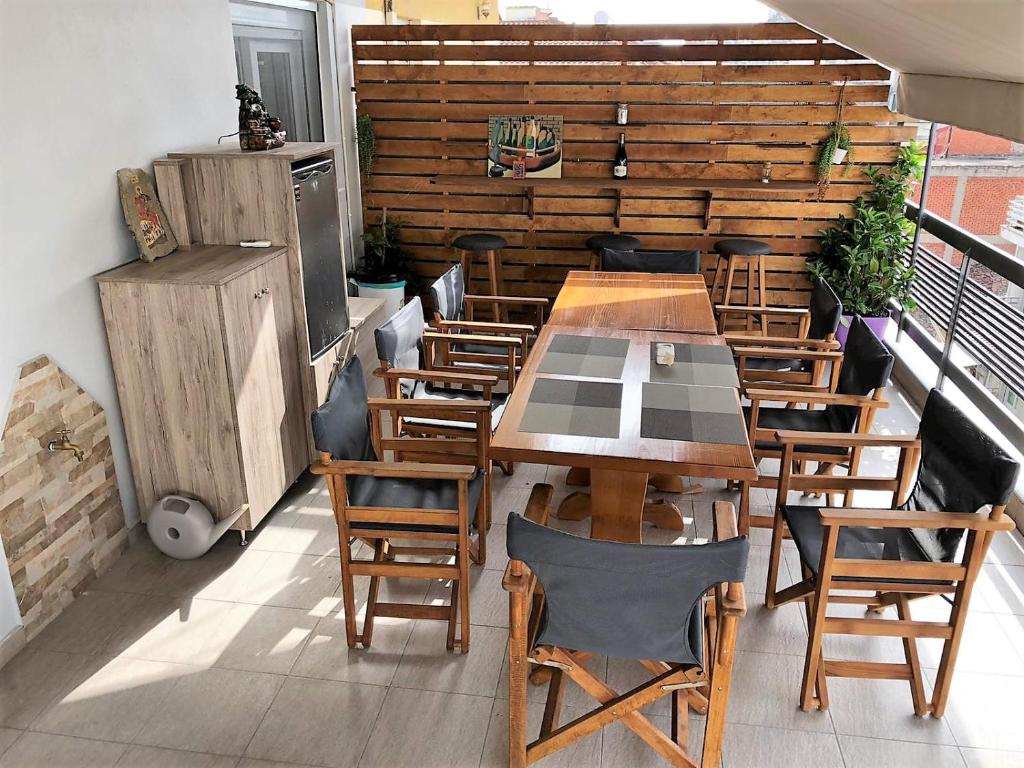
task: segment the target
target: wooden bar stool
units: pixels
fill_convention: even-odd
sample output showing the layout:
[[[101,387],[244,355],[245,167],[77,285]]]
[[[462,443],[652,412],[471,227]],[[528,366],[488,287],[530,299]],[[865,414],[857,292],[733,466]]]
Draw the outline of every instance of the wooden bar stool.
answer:
[[[472,233],[457,237],[452,244],[455,249],[461,251],[460,261],[468,290],[471,283],[471,268],[474,254],[480,253],[486,257],[488,269],[489,287],[489,295],[494,296],[503,296],[502,275],[502,268],[500,256],[500,251],[507,246],[507,241],[500,236],[486,233]],[[504,310],[498,302],[492,303],[493,318],[495,322],[504,322]]]
[[[609,250],[631,252],[637,250],[640,246],[640,241],[632,236],[613,233],[608,233],[590,236],[586,241],[586,246],[592,253],[589,270],[594,271],[600,270],[602,251]]]
[[[767,301],[764,256],[772,252],[768,244],[758,241],[746,239],[726,239],[715,242],[714,249],[718,255],[714,280],[710,293],[712,304],[733,305],[732,296],[736,268],[746,262],[747,273],[746,306],[767,307]],[[761,333],[766,335],[767,321],[767,314],[757,314]],[[747,314],[746,330],[753,330],[755,314]],[[719,331],[724,333],[726,316],[719,314]],[[720,285],[723,289],[720,301],[716,299]],[[722,285],[723,272],[725,280]]]

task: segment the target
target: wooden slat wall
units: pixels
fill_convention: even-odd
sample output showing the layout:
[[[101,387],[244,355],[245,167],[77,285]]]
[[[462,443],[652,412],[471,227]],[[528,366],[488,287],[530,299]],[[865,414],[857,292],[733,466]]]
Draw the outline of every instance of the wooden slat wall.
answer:
[[[916,128],[886,108],[889,71],[796,24],[627,26],[359,26],[352,28],[357,109],[374,120],[378,157],[373,177],[364,181],[363,202],[366,224],[379,223],[383,210],[406,223],[401,236],[425,285],[454,262],[451,240],[468,231],[493,231],[511,243],[503,255],[507,294],[555,296],[568,269],[585,267],[590,257],[583,244],[591,233],[618,231],[638,236],[647,249],[701,248],[706,271],[715,267],[711,247],[718,238],[750,236],[771,243],[774,255],[768,258],[770,304],[807,305],[805,255],[815,251],[817,231],[850,209],[850,201],[868,190],[864,168],[893,162],[899,144],[913,138]],[[487,119],[490,114],[559,114],[564,116],[563,177],[609,176],[620,127],[613,123],[617,102],[629,102],[630,124],[626,129],[631,178],[759,179],[764,161],[771,161],[774,179],[814,181],[817,144],[826,137],[843,80],[847,79],[845,117],[855,144],[855,169],[837,174],[823,201],[804,195],[760,192],[715,193],[715,218],[703,229],[704,193],[693,191],[630,193],[623,196],[621,227],[614,227],[612,191],[537,191],[535,219],[526,217],[522,196],[472,188],[442,190],[428,182],[435,173],[485,178]]]

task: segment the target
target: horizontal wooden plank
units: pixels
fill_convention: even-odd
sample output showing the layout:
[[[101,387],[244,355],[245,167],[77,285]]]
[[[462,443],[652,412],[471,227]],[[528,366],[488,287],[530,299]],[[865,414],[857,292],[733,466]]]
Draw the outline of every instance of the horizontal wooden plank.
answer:
[[[749,23],[745,24],[632,25],[389,25],[354,25],[351,31],[352,41],[430,41],[449,40],[472,41],[486,40],[609,41],[661,40],[822,40],[820,35],[797,23]]]
[[[818,102],[834,104],[838,100],[841,85],[774,84],[758,85],[749,83],[729,84],[681,84],[661,83],[614,85],[586,84],[518,84],[501,82],[489,84],[380,83],[362,83],[357,85],[356,93],[360,102],[374,100],[400,101],[495,102],[530,102],[540,105],[547,103],[606,102],[636,102],[677,104],[681,102],[709,103],[730,102],[756,103],[775,102]],[[851,103],[886,103],[888,96],[888,86],[873,84],[846,86],[845,99]]]
[[[578,45],[558,43],[535,45],[519,42],[491,44],[485,41],[473,41],[471,45],[459,41],[452,43],[429,44],[377,43],[358,42],[353,45],[353,61],[503,61],[513,62],[536,61],[640,61],[645,62],[786,61],[863,60],[860,55],[836,43],[741,43],[675,44],[615,43]]]
[[[558,64],[538,62],[528,65],[502,65],[500,81],[505,83],[530,82],[646,83],[651,81],[670,83],[705,82],[825,83],[839,83],[844,80],[888,82],[890,75],[889,70],[875,63],[810,64],[690,65],[621,63],[617,64],[597,64],[590,62],[575,64]],[[427,81],[456,83],[493,82],[497,79],[493,64],[424,64],[406,65],[386,63],[355,63],[355,79],[356,83],[374,81]]]

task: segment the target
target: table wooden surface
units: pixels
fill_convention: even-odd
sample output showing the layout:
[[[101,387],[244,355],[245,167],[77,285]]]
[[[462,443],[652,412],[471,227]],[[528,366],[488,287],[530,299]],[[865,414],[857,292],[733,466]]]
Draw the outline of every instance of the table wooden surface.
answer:
[[[554,325],[600,328],[655,330],[690,333],[717,334],[717,328],[704,278],[700,275],[579,271],[571,271],[553,306],[549,322]]]
[[[640,433],[643,383],[649,380],[651,341],[724,345],[724,340],[717,336],[660,331],[564,326],[549,323],[543,328],[532,350],[491,443],[491,455],[498,460],[581,467],[590,469],[591,489],[592,537],[612,540],[639,541],[643,506],[649,474],[668,474],[740,480],[756,479],[757,473],[749,445],[742,445],[645,438]],[[535,382],[550,378],[589,381],[621,381],[623,386],[619,437],[609,438],[518,431]],[[596,379],[539,373],[538,369],[553,338],[560,334],[628,339],[630,343],[621,379]],[[734,391],[737,414],[741,413],[739,394]]]

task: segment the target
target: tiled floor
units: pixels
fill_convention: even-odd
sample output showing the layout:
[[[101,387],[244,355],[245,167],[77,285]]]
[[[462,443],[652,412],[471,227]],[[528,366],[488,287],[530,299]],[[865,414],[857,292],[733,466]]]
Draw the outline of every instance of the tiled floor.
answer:
[[[0,767],[263,768],[300,766],[453,768],[506,765],[507,676],[503,665],[508,605],[500,586],[507,512],[524,508],[532,483],[546,480],[564,495],[564,470],[521,465],[512,479],[498,475],[487,567],[475,570],[472,589],[472,651],[466,656],[445,653],[443,624],[379,619],[372,650],[349,651],[344,641],[336,533],[325,490],[311,478],[300,483],[244,550],[229,536],[203,559],[191,562],[169,561],[142,541],[0,672]],[[914,768],[1006,768],[1024,765],[1024,730],[1019,719],[1024,693],[1024,541],[1018,536],[1002,538],[991,552],[968,626],[948,715],[942,720],[914,718],[906,683],[833,679],[830,712],[802,713],[796,705],[807,628],[800,608],[791,605],[774,612],[762,608],[768,536],[756,531],[748,581],[749,614],[741,626],[723,762],[729,768]],[[585,740],[545,764],[579,768],[663,765],[629,730],[617,725]],[[701,541],[710,535],[710,502],[730,497],[715,480],[703,496],[677,499],[688,520],[682,541]],[[900,642],[848,638],[830,645],[829,653],[856,658],[899,659]],[[638,681],[634,664],[600,657],[591,666],[613,686],[622,690]],[[441,599],[444,590],[424,582],[398,582],[385,588],[405,602]],[[899,403],[879,421],[878,431],[909,432],[913,416]],[[566,716],[582,714],[587,697],[574,690],[567,697]],[[544,691],[532,688],[531,722],[539,721]],[[649,710],[654,723],[669,728],[664,703]],[[929,667],[936,665],[937,648],[927,644],[921,655]],[[649,541],[673,541],[671,533],[650,530]],[[698,743],[703,724],[694,716],[691,734]],[[757,492],[756,504],[768,506],[772,494]]]

